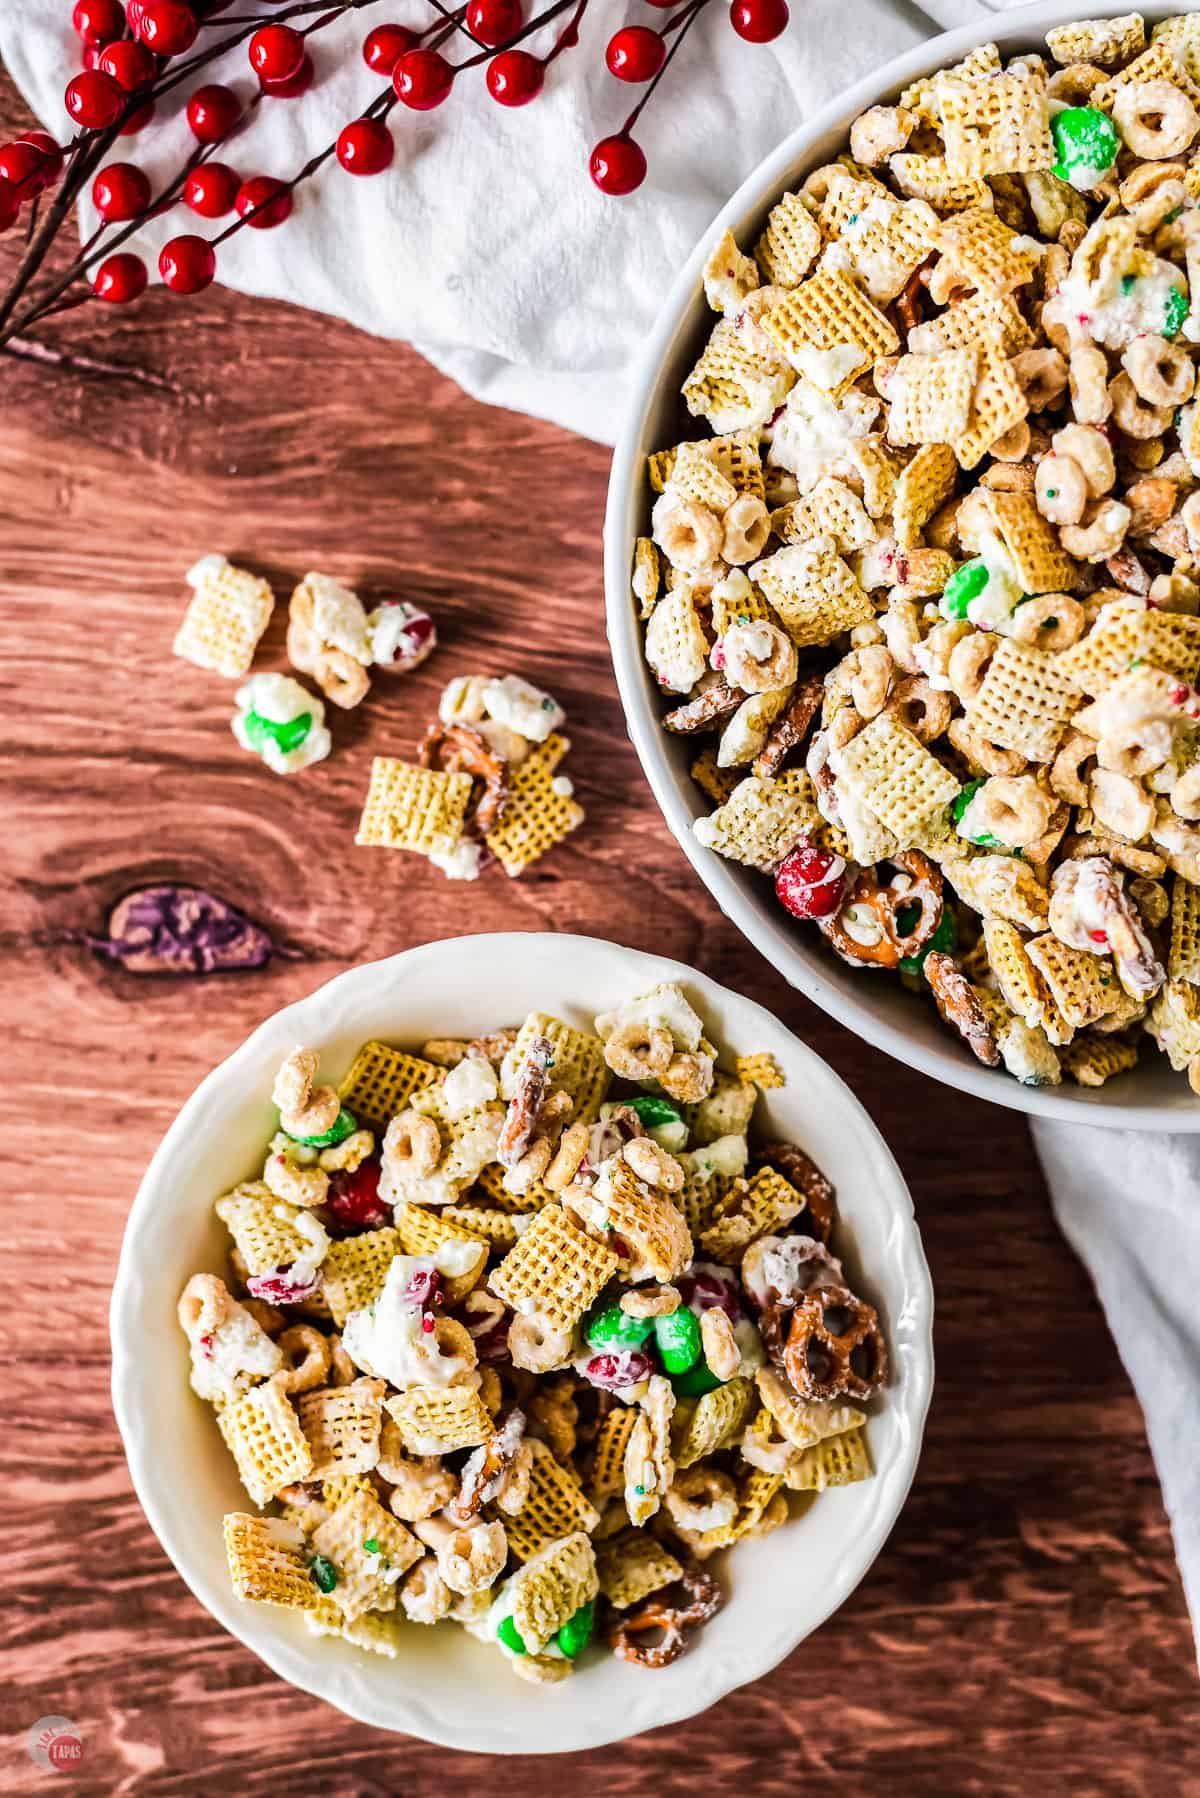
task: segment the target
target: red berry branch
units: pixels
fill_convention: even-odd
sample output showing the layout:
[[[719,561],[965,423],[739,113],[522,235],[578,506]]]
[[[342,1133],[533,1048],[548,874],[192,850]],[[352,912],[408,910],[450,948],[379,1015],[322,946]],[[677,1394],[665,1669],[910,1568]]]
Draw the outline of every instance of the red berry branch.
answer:
[[[580,26],[591,0],[553,0],[527,20],[523,0],[469,0],[457,7],[429,0],[436,17],[422,31],[388,21],[369,28],[361,44],[362,61],[387,85],[289,178],[239,173],[223,152],[260,103],[301,98],[315,81],[312,40],[347,14],[372,8],[379,0],[286,0],[267,15],[229,15],[230,0],[77,0],[72,16],[84,66],[66,85],[63,104],[75,131],[61,144],[46,131],[32,130],[0,149],[0,235],[25,221],[27,246],[0,301],[0,347],[30,351],[29,327],[90,300],[126,305],[144,293],[151,276],[141,255],[123,247],[149,220],[180,208],[200,220],[230,220],[213,237],[183,229],[164,244],[157,262],[161,282],[175,294],[198,294],[216,278],[219,248],[241,229],[276,229],[292,214],[297,190],[333,159],[351,176],[379,176],[392,165],[396,146],[388,119],[397,105],[419,112],[439,108],[469,71],[483,66],[486,90],[499,105],[519,108],[539,96],[553,63],[580,42]],[[671,15],[660,25],[624,25],[609,38],[604,59],[613,78],[646,89],[617,132],[598,143],[590,157],[591,180],[607,195],[627,195],[643,183],[648,165],[632,130],[709,0],[646,0]],[[194,146],[178,171],[156,191],[137,161],[108,159],[119,141],[147,130],[163,97],[194,81],[184,109]],[[786,0],[734,0],[728,11],[735,33],[760,44],[778,36],[789,22]],[[65,266],[47,267],[59,233],[86,190],[100,221]],[[246,104],[227,84],[202,81],[203,70],[242,44],[258,87]],[[550,46],[535,52],[526,42],[561,18]],[[473,52],[456,61],[443,51],[461,39]]]

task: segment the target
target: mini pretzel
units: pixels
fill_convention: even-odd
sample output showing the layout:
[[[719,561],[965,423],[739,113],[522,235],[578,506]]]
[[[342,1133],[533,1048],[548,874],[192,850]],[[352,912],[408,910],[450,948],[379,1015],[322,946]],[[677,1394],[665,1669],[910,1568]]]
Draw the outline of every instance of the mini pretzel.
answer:
[[[748,1248],[743,1267],[743,1279],[752,1296],[761,1296],[760,1333],[768,1356],[779,1365],[783,1362],[791,1318],[797,1304],[804,1298],[818,1291],[839,1290],[845,1285],[841,1263],[821,1244],[808,1238],[790,1237],[782,1240],[766,1238]],[[789,1264],[784,1286],[767,1281],[759,1266],[760,1261],[766,1263],[768,1247],[777,1259],[786,1254]]]
[[[538,1036],[530,1043],[520,1066],[515,1090],[509,1104],[497,1145],[496,1158],[504,1167],[513,1168],[530,1145],[545,1103],[549,1069],[554,1059],[553,1046],[545,1036]]]
[[[823,1244],[829,1243],[835,1212],[835,1188],[808,1154],[796,1144],[773,1140],[757,1150],[756,1161],[772,1168],[805,1196],[806,1206],[795,1222],[796,1233],[813,1235]]]
[[[744,694],[734,690],[725,680],[717,680],[691,700],[669,712],[662,719],[663,728],[674,733],[685,734],[703,730],[716,720],[736,710],[744,701]]]
[[[793,1312],[784,1355],[784,1369],[797,1391],[809,1399],[826,1400],[843,1395],[862,1400],[885,1383],[887,1375],[887,1354],[875,1309],[845,1288],[822,1288],[801,1299]]]
[[[933,951],[926,957],[923,970],[931,988],[940,1014],[945,1022],[955,1029],[978,1059],[986,1065],[994,1067],[1000,1065],[1001,1057],[986,1016],[971,984],[950,956],[940,951]]]
[[[466,773],[483,783],[484,791],[473,813],[472,828],[484,837],[497,828],[505,813],[509,798],[506,765],[477,730],[461,724],[447,726],[439,722],[430,727],[421,743],[418,759],[423,768],[435,768],[448,773]]]
[[[455,1523],[466,1523],[476,1516],[483,1505],[499,1498],[524,1444],[525,1414],[515,1406],[501,1427],[482,1445],[471,1453],[462,1467],[459,1493],[448,1508]]]
[[[723,1605],[723,1594],[714,1577],[696,1564],[685,1563],[677,1585],[682,1587],[687,1599],[687,1604],[673,1605],[667,1601],[674,1587],[653,1596],[642,1606],[621,1618],[611,1630],[609,1639],[613,1652],[622,1659],[653,1669],[665,1667],[677,1659],[691,1644],[692,1637]]]
[[[937,931],[943,912],[941,871],[919,850],[907,850],[890,856],[890,864],[911,875],[911,885],[901,890],[880,880],[877,866],[862,869],[850,884],[839,910],[818,924],[832,945],[844,958],[894,970],[903,958],[917,956]],[[876,944],[863,944],[851,935],[842,919],[851,905],[864,905],[877,921],[881,934]],[[901,930],[897,915],[915,905],[919,908],[918,916],[908,931]]]
[[[801,679],[788,706],[770,730],[765,746],[753,762],[753,773],[761,777],[774,777],[790,752],[804,741],[822,702],[824,684],[821,675],[811,674]]]

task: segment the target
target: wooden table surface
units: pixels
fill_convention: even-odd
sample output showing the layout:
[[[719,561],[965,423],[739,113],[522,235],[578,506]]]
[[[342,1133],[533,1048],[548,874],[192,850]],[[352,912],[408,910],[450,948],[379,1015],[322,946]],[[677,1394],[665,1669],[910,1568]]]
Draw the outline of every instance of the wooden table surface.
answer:
[[[860,1794],[1129,1794],[1200,1791],[1200,1704],[1193,1646],[1142,1419],[1086,1277],[1056,1231],[1025,1125],[1016,1114],[950,1094],[867,1048],[790,991],[722,918],[664,829],[626,738],[604,639],[600,542],[608,454],[553,428],[473,403],[411,353],[326,320],[217,293],[193,302],[155,297],[127,315],[86,309],[62,333],[76,348],[163,376],[159,387],[6,361],[0,368],[4,874],[0,1017],[11,1041],[0,1118],[10,1175],[0,1352],[10,1404],[3,1440],[4,1550],[0,1560],[0,1791],[46,1789],[23,1744],[36,1719],[62,1714],[78,1724],[84,1759],[67,1783],[84,1792],[302,1794],[494,1792],[699,1790],[855,1798]],[[107,1304],[125,1214],[145,1162],[187,1093],[266,1015],[352,964],[435,938],[494,929],[579,930],[684,959],[769,1005],[852,1083],[889,1140],[912,1187],[937,1290],[937,1388],[910,1501],[879,1560],[844,1609],[775,1673],[690,1723],[586,1756],[484,1763],[358,1725],[283,1684],[209,1619],[166,1560],[134,1500],[110,1406]],[[253,565],[283,593],[310,566],[430,605],[445,647],[416,677],[378,684],[359,712],[334,717],[335,755],[317,771],[283,782],[233,745],[230,685],[170,657],[186,567],[210,549]],[[456,672],[511,667],[554,690],[570,712],[571,772],[590,817],[576,837],[524,879],[452,886],[416,859],[354,849],[354,826],[372,752],[412,752],[441,683]],[[246,907],[296,953],[258,973],[196,981],[139,978],[107,966],[76,941],[126,889],[162,878],[199,883]],[[266,641],[267,665],[282,666],[282,607]]]

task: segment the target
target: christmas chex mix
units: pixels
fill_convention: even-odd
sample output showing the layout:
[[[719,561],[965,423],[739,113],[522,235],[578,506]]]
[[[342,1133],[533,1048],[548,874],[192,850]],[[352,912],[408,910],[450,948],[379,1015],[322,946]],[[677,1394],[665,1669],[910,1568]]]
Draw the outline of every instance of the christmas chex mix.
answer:
[[[717,317],[684,394],[696,422],[649,457],[648,519],[635,570],[648,659],[670,696],[664,728],[693,735],[692,776],[710,804],[692,828],[703,847],[773,881],[778,902],[855,969],[891,974],[930,1003],[967,1052],[1029,1084],[1101,1084],[1134,1066],[1148,1036],[1200,1090],[1200,898],[1200,299],[1200,29],[1187,13],[1154,26],[1134,14],[1053,28],[1041,53],[1005,57],[990,43],[855,119],[841,150],[778,199],[757,242],[741,247],[727,231],[705,269],[704,292]],[[745,1197],[702,1187],[688,1168],[681,1200],[697,1242],[733,1254]],[[731,431],[756,480],[735,482],[714,446]],[[831,1482],[837,1470],[813,1459],[804,1479]]]
[[[214,1205],[231,1238],[227,1270],[193,1274],[178,1301],[196,1397],[209,1403],[249,1502],[223,1519],[230,1580],[239,1599],[303,1613],[315,1637],[336,1635],[363,1652],[396,1656],[406,1631],[448,1620],[493,1644],[519,1676],[544,1684],[567,1678],[591,1640],[648,1669],[676,1659],[723,1601],[710,1555],[788,1521],[788,1495],[871,1474],[861,1435],[889,1364],[877,1313],[852,1291],[836,1252],[834,1191],[798,1144],[758,1139],[760,1096],[786,1083],[787,1069],[751,1045],[725,1063],[683,987],[667,982],[620,1000],[589,1024],[540,1011],[476,1039],[362,1044],[338,1085],[323,1078],[318,1050],[298,1045],[278,1067],[262,1165]]]

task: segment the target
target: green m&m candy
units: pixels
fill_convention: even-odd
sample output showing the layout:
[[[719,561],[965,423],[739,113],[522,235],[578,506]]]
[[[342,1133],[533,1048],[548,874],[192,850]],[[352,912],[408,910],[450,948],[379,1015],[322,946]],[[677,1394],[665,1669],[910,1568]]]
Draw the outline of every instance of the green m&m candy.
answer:
[[[640,1095],[627,1101],[629,1108],[634,1110],[648,1134],[669,1152],[676,1152],[686,1146],[689,1132],[679,1110],[667,1100],[655,1095]]]
[[[1051,119],[1051,133],[1058,159],[1051,170],[1057,177],[1084,191],[1094,187],[1115,162],[1120,146],[1119,132],[1106,113],[1090,107],[1068,107]]]
[[[654,1327],[654,1320],[632,1316],[621,1309],[619,1305],[614,1305],[597,1314],[585,1330],[588,1346],[600,1351],[616,1351],[638,1348],[647,1338]]]
[[[960,834],[970,841],[986,847],[1000,847],[999,840],[990,833],[986,832],[976,835],[961,829],[962,821],[976,793],[985,783],[984,777],[980,777],[968,782],[960,791],[952,803],[951,810],[952,819]]]
[[[331,1593],[338,1585],[338,1572],[333,1563],[326,1557],[318,1554],[313,1557],[309,1564],[310,1575],[320,1591],[326,1594]]]
[[[939,608],[944,616],[950,619],[966,619],[968,605],[984,591],[990,578],[988,567],[982,558],[974,558],[961,566],[948,580],[939,603]]]
[[[1164,303],[1162,335],[1167,338],[1174,337],[1180,330],[1188,314],[1189,302],[1186,292],[1173,284],[1168,290]]]
[[[712,1372],[704,1361],[699,1360],[689,1370],[672,1378],[673,1389],[678,1397],[699,1397],[715,1389],[723,1383]]]
[[[496,1638],[513,1653],[517,1655],[523,1655],[527,1652],[525,1644],[511,1615],[502,1618],[496,1629]]]
[[[701,1357],[701,1334],[699,1321],[693,1312],[681,1305],[676,1311],[654,1318],[653,1325],[657,1348],[664,1369],[669,1375],[683,1374],[689,1371]]]
[[[554,1640],[561,1652],[569,1659],[575,1659],[587,1646],[592,1634],[595,1608],[594,1601],[587,1601],[558,1631]]]
[[[334,1146],[343,1141],[357,1130],[357,1121],[353,1114],[344,1108],[340,1109],[333,1125],[325,1132],[318,1135],[308,1136],[290,1136],[290,1140],[307,1147],[322,1148]]]
[[[267,741],[273,742],[284,755],[290,753],[304,743],[312,724],[312,713],[306,713],[282,722],[274,721],[251,709],[244,714],[242,724],[248,742],[255,751],[261,753]]]

